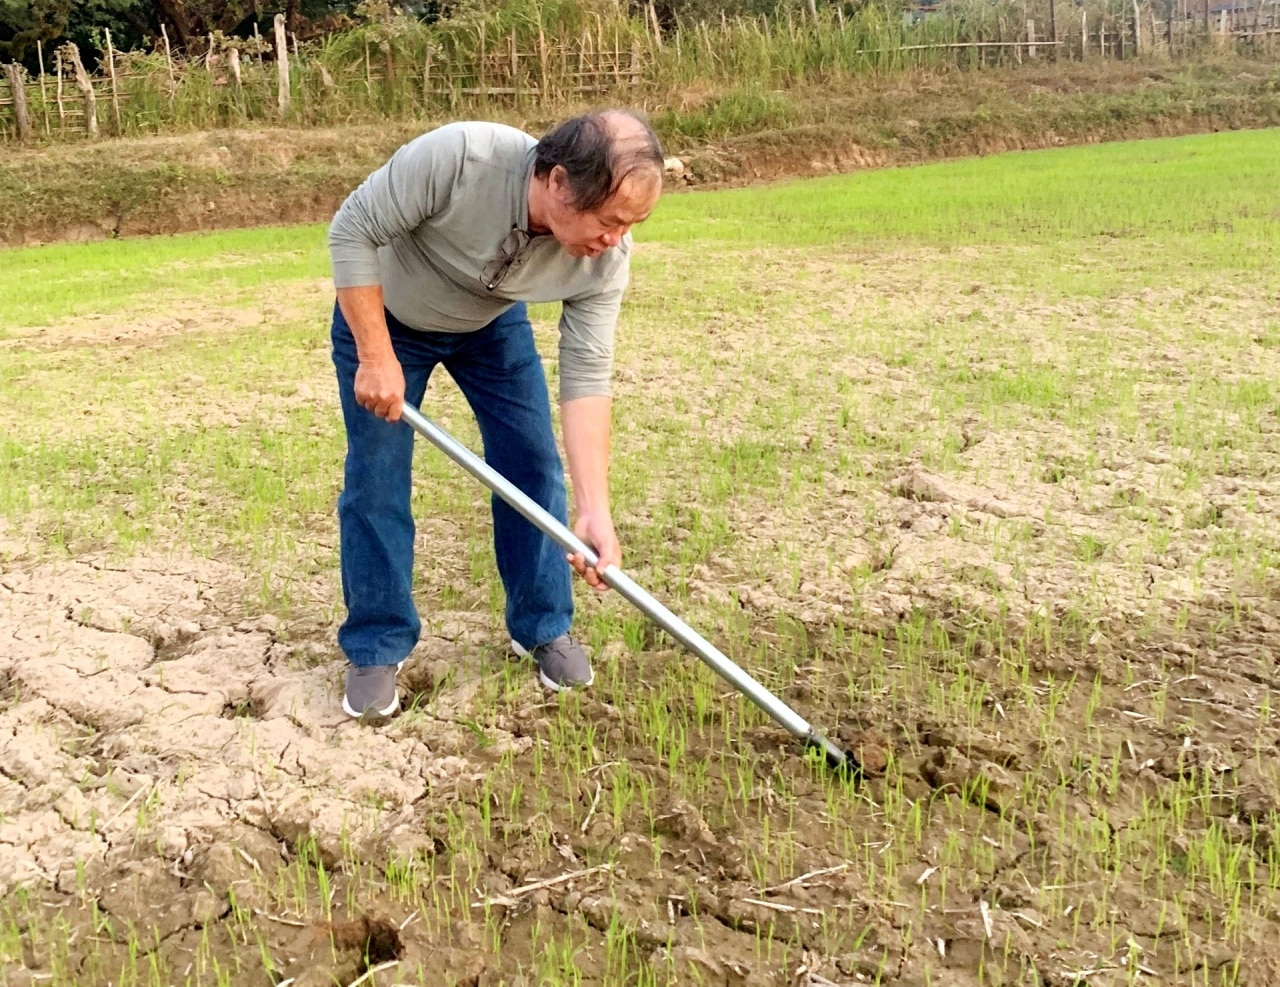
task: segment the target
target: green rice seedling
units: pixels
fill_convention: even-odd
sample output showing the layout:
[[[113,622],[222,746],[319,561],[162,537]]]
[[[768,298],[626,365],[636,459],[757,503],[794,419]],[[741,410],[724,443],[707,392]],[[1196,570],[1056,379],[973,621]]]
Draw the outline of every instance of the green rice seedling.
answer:
[[[683,910],[708,891],[783,882],[835,859],[849,867],[823,879],[893,913],[886,949],[922,949],[922,909],[964,907],[995,892],[1025,897],[1023,930],[1041,947],[1120,960],[1140,941],[1139,961],[1205,984],[1224,979],[1189,948],[1191,924],[1240,949],[1264,928],[1280,882],[1276,851],[1261,837],[1275,819],[1231,820],[1234,771],[1217,771],[1215,750],[1247,759],[1277,742],[1267,689],[1223,684],[1221,660],[1266,682],[1272,663],[1245,646],[1259,631],[1275,541],[1271,436],[1277,349],[1269,344],[1275,226],[1255,192],[1277,179],[1273,133],[1028,154],[667,199],[636,236],[632,289],[622,309],[615,394],[614,510],[629,570],[767,686],[848,742],[878,732],[886,766],[859,790],[798,752],[770,719],[612,597],[580,596],[578,625],[601,659],[592,695],[532,699],[528,666],[499,660],[502,603],[492,575],[487,498],[426,447],[414,466],[421,558],[414,588],[433,640],[464,611],[494,638],[459,646],[473,664],[436,686],[378,742],[421,741],[473,764],[476,781],[435,788],[415,807],[439,851],[364,859],[346,833],[336,867],[303,840],[287,866],[254,878],[196,950],[191,983],[236,982],[281,955],[248,902],[298,921],[389,902],[418,918],[406,932],[487,951],[495,978],[572,982],[570,964],[663,983],[621,917],[598,929],[552,907],[536,930],[506,909],[472,907],[508,868],[550,877],[596,859],[620,865],[575,894],[689,885]],[[34,545],[31,565],[92,552],[123,559],[165,548],[240,568],[294,637],[329,637],[341,609],[333,528],[343,446],[326,346],[323,230],[314,228],[8,252],[0,273],[6,363],[0,378],[0,518]],[[64,925],[5,900],[0,909],[0,952],[31,947],[65,983],[75,968],[118,983],[126,949],[82,955]],[[721,846],[740,849],[745,876],[720,875],[660,819],[677,799],[696,807]],[[794,972],[798,944],[726,930],[731,952],[771,975]],[[471,445],[479,442],[462,397],[443,375],[428,393],[428,407]],[[152,831],[185,801],[201,767],[193,763],[181,795],[136,804],[140,854],[154,855]],[[820,947],[844,956],[862,931],[855,909],[824,910]],[[92,874],[76,871],[86,915],[123,945],[127,927],[93,906]],[[534,332],[556,383],[556,312],[537,307]],[[162,950],[154,967],[141,936],[136,979],[184,978]],[[1161,931],[1153,948],[1125,914],[1135,894]],[[113,792],[111,776],[75,769],[86,798]],[[96,318],[146,329],[98,346]],[[703,66],[762,53],[717,51],[698,31]],[[0,676],[0,706],[26,701]],[[34,289],[45,257],[60,284]],[[296,298],[295,311],[267,313],[275,296]],[[1238,161],[1242,183],[1209,180]],[[811,71],[800,61],[770,63],[778,73]],[[921,859],[939,869],[916,887]],[[152,281],[112,271],[150,267]],[[266,766],[270,789],[290,778]]]

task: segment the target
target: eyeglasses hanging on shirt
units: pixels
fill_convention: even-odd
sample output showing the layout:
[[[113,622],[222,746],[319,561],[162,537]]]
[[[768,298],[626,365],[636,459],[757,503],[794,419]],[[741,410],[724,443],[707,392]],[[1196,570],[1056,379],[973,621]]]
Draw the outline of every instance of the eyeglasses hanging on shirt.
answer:
[[[531,234],[514,226],[499,246],[499,256],[486,264],[481,273],[480,278],[486,289],[491,292],[499,287],[519,256],[527,247],[532,239]]]

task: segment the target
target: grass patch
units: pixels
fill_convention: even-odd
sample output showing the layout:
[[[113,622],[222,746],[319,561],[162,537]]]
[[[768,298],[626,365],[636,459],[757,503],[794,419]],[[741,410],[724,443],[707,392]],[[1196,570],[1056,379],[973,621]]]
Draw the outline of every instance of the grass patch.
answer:
[[[435,647],[452,648],[443,673],[414,671],[408,712],[376,736],[316,725],[302,707],[271,719],[270,703],[230,694],[214,718],[241,733],[218,748],[251,804],[279,807],[292,777],[325,794],[327,762],[317,754],[295,773],[282,749],[311,735],[361,762],[342,829],[293,841],[284,864],[209,886],[218,906],[202,941],[153,944],[63,873],[54,910],[28,890],[0,899],[0,955],[70,984],[85,969],[103,981],[215,983],[294,976],[287,939],[262,916],[334,925],[377,908],[409,923],[398,983],[463,980],[477,955],[496,981],[688,983],[707,953],[764,977],[791,976],[802,961],[842,978],[925,983],[961,969],[975,982],[1067,982],[1103,965],[1125,980],[1242,985],[1280,904],[1273,683],[1280,504],[1274,489],[1280,348],[1276,347],[1277,220],[1264,190],[1280,185],[1275,131],[1035,153],[667,199],[641,232],[619,339],[612,492],[628,570],[772,690],[841,740],[880,758],[867,786],[847,787],[801,756],[769,721],[614,598],[581,595],[577,629],[602,656],[590,695],[533,696],[527,667],[506,662],[485,492],[424,446],[415,471],[419,600]],[[93,552],[123,560],[152,549],[210,556],[254,574],[238,605],[283,617],[268,647],[329,647],[339,606],[333,516],[343,445],[327,350],[322,226],[10,252],[0,302],[8,334],[0,387],[0,516],[11,569]],[[188,786],[216,773],[198,761],[129,806],[137,848],[158,847]],[[460,394],[441,376],[428,392],[427,411],[475,449],[478,436]],[[350,834],[399,819],[417,842],[371,850]],[[589,881],[502,904],[522,883],[593,868]],[[78,752],[95,747],[85,724],[48,720],[38,733]],[[0,682],[0,700],[21,709],[31,672],[15,665]],[[413,780],[423,753],[456,759],[457,777]],[[383,774],[420,787],[403,806],[375,788]],[[535,308],[541,351],[554,354],[555,310]],[[34,271],[56,269],[71,287],[49,295]],[[146,258],[154,278],[115,277]]]

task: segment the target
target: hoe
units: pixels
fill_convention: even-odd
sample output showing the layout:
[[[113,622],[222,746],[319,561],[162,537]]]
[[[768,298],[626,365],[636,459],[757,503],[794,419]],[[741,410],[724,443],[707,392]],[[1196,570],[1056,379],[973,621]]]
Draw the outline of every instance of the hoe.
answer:
[[[807,747],[821,753],[829,767],[854,780],[861,776],[861,766],[852,751],[842,750],[643,589],[616,566],[609,565],[600,574],[606,584],[696,655]],[[589,566],[596,567],[598,559],[594,551],[565,526],[412,405],[404,403],[401,417],[410,426],[569,553],[581,555]]]

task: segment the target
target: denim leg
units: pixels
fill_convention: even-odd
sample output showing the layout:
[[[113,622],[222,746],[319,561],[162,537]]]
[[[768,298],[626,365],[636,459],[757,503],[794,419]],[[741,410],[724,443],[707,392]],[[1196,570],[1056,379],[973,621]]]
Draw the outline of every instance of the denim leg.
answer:
[[[351,662],[357,665],[395,664],[407,656],[419,639],[421,624],[411,593],[415,528],[410,508],[411,471],[414,431],[403,422],[389,423],[355,403],[354,380],[358,364],[355,341],[341,311],[335,306],[332,330],[333,353],[347,438],[343,491],[338,502],[342,587],[348,615],[338,632],[338,643]],[[397,339],[393,331],[393,344],[406,376],[406,400],[420,404],[435,361]]]
[[[473,334],[445,364],[476,414],[487,463],[564,524],[567,520],[567,501],[563,468],[553,431],[546,380],[524,304],[517,304],[484,329]],[[574,616],[571,574],[563,549],[496,496],[492,498],[495,556],[507,597],[506,620],[511,637],[528,650],[568,632]]]

